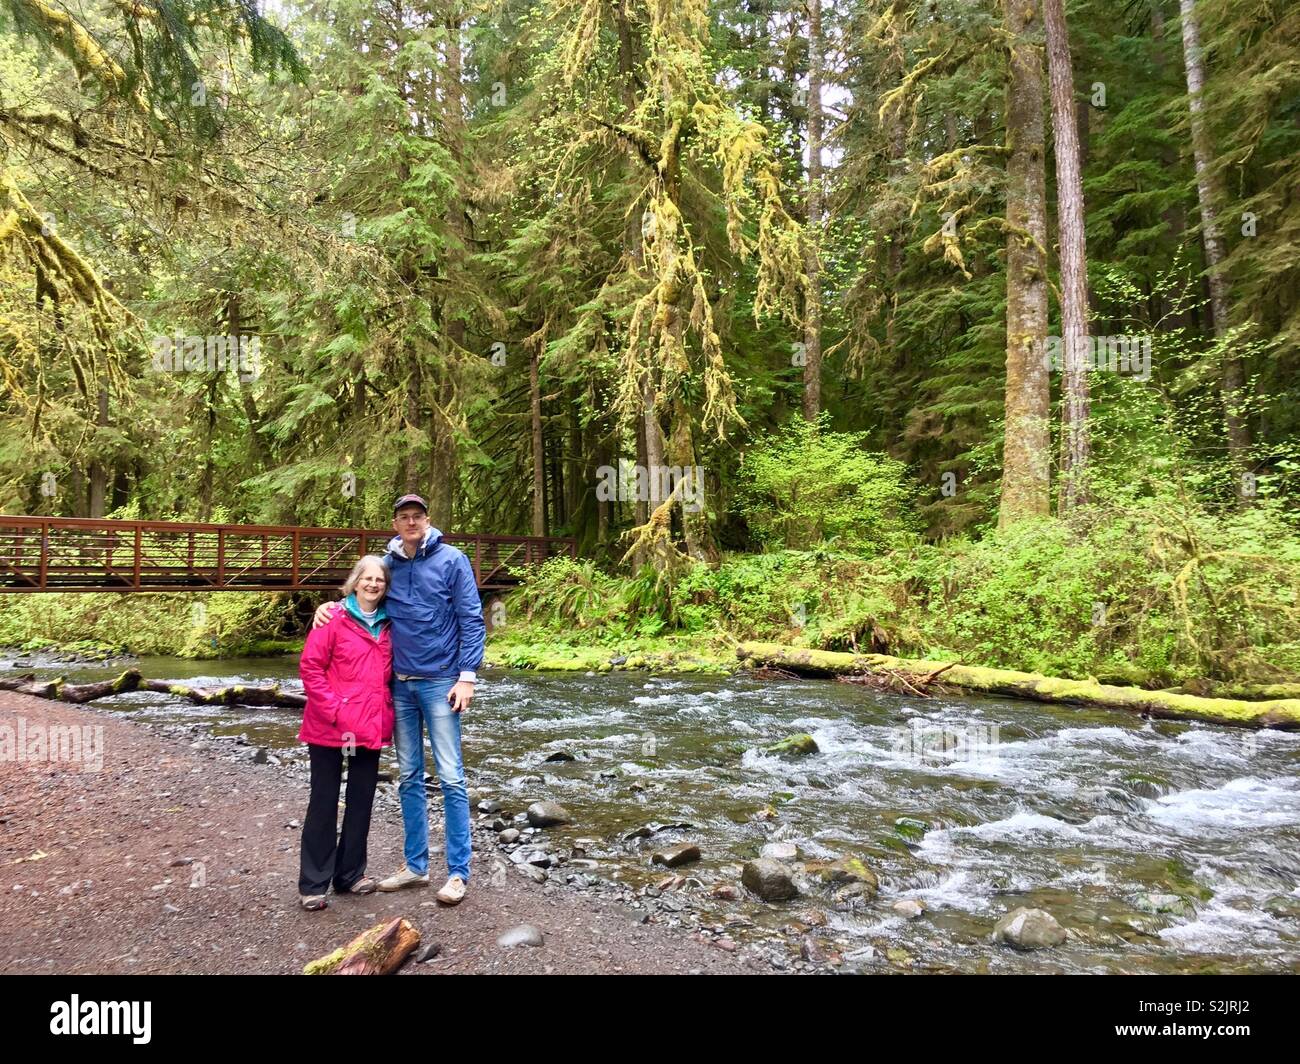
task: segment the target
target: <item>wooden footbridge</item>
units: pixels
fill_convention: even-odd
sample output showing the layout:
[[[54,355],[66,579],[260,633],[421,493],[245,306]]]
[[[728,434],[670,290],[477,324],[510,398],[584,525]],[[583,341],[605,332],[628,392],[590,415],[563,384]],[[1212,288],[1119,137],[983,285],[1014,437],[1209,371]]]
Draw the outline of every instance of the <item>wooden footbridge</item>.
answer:
[[[382,554],[393,531],[379,530],[66,518],[35,516],[0,516],[0,592],[78,592],[335,590],[342,583],[358,558],[367,553]],[[518,584],[525,567],[558,555],[576,556],[575,541],[567,538],[477,534],[446,534],[443,539],[463,551],[470,560],[481,593],[500,593]]]

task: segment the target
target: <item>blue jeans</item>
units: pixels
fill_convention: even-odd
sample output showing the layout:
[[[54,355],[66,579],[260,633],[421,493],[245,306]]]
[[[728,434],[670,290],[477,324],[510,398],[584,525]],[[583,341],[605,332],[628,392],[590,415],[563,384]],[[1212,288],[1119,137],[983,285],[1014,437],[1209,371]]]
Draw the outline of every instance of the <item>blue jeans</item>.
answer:
[[[446,854],[449,876],[459,876],[468,884],[471,852],[470,821],[460,742],[460,714],[453,711],[446,697],[458,678],[450,677],[443,679],[402,681],[394,678],[392,687],[395,709],[394,737],[399,767],[399,793],[404,829],[404,855],[407,869],[423,876],[429,869],[428,803],[425,784],[424,729],[429,733],[436,770],[444,799]]]

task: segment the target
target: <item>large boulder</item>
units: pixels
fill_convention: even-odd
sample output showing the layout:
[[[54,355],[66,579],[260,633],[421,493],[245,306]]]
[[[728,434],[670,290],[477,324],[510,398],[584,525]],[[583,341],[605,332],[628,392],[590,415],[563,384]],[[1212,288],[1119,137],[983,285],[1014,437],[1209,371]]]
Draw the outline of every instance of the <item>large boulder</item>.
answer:
[[[671,868],[700,860],[701,852],[698,846],[692,843],[683,843],[655,851],[652,856],[652,863],[661,864]]]
[[[798,733],[764,748],[764,752],[781,755],[805,755],[819,753],[819,748],[812,736],[806,733]]]
[[[745,863],[742,872],[742,882],[745,887],[764,900],[774,902],[790,900],[799,894],[793,880],[791,869],[780,862],[767,858],[760,858]]]
[[[1051,914],[1041,909],[1019,907],[997,921],[993,934],[993,940],[1020,950],[1034,950],[1058,946],[1066,941],[1067,936],[1065,931]]]
[[[528,823],[535,827],[542,828],[568,824],[572,822],[570,815],[561,805],[552,801],[541,801],[530,804],[526,812]]]
[[[814,862],[806,866],[807,872],[821,880],[827,886],[833,888],[852,887],[854,895],[870,898],[877,894],[879,887],[878,876],[858,858],[845,857],[832,862]]]

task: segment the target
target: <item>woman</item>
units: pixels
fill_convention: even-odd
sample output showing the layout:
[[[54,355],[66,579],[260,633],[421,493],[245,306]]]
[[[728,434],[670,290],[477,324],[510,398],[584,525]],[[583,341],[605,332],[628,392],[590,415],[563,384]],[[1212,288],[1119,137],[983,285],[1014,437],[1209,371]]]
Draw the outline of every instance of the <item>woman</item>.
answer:
[[[389,624],[383,603],[388,587],[389,572],[379,556],[369,555],[359,559],[343,586],[344,608],[330,623],[310,631],[299,663],[307,699],[299,739],[309,745],[311,772],[310,800],[302,832],[299,886],[300,903],[306,910],[320,910],[327,906],[326,894],[332,882],[336,893],[368,894],[376,890],[376,881],[365,876],[367,840],[381,748],[393,741],[394,709],[390,687],[392,663]],[[346,804],[341,834],[336,837],[338,800],[344,754],[349,756]]]

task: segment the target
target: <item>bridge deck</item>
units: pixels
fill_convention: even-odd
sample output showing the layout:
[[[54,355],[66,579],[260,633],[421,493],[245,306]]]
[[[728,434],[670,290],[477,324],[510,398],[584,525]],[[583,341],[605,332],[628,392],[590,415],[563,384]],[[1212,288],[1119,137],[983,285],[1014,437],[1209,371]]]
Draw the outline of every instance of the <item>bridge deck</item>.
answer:
[[[29,516],[0,516],[0,592],[174,591],[237,590],[333,590],[343,582],[357,558],[367,553],[382,554],[393,531],[377,530],[88,519]],[[480,592],[499,592],[518,584],[522,568],[557,555],[576,556],[576,543],[568,538],[448,533],[443,540],[461,549],[471,561]]]

